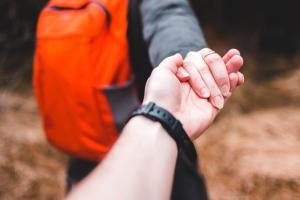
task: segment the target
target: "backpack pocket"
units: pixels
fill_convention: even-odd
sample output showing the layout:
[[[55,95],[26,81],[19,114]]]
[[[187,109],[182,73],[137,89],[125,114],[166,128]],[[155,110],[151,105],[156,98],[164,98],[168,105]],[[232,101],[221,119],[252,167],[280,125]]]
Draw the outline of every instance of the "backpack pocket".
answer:
[[[140,103],[139,102],[136,91],[134,87],[134,81],[132,80],[120,85],[116,85],[102,88],[99,92],[104,94],[106,100],[109,106],[111,115],[113,118],[114,123],[118,133],[120,133],[133,111],[138,107]]]

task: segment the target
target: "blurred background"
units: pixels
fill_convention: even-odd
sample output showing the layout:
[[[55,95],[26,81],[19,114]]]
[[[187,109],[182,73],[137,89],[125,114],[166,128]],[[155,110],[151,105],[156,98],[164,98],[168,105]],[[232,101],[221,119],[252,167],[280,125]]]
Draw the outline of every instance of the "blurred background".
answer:
[[[246,84],[238,89],[216,121],[196,143],[199,154],[201,170],[206,180],[211,199],[300,199],[300,54],[299,47],[300,35],[298,4],[296,0],[274,1],[205,0],[190,0],[201,22],[209,46],[221,54],[233,47],[240,50],[245,60],[244,72],[246,77]],[[46,142],[41,126],[38,112],[31,87],[32,57],[34,49],[34,39],[35,29],[38,13],[47,1],[43,0],[28,0],[24,1],[10,0],[0,0],[0,7],[0,181],[0,199],[61,199],[64,194],[64,185],[66,157],[54,149]]]

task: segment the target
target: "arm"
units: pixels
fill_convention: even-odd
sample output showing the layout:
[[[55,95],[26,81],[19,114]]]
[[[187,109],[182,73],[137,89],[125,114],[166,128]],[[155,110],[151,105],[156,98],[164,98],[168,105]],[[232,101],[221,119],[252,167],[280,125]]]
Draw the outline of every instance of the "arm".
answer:
[[[92,174],[79,185],[79,189],[75,189],[68,199],[86,199],[87,195],[89,200],[98,199],[128,199],[132,200],[139,199],[169,199],[170,197],[172,183],[177,154],[177,147],[175,142],[166,132],[158,122],[154,122],[144,117],[135,117],[129,121],[119,139],[112,150],[107,157],[102,163]]]
[[[148,53],[152,66],[158,66],[162,59],[175,53],[179,53],[186,58],[184,65],[185,68],[191,76],[190,83],[192,87],[200,97],[208,98],[212,104],[218,108],[222,108],[224,103],[223,95],[226,97],[230,95],[230,83],[232,82],[229,75],[235,79],[238,75],[237,72],[239,68],[234,69],[230,66],[240,66],[244,63],[239,53],[240,52],[232,48],[223,58],[216,53],[206,57],[211,50],[203,47],[207,46],[199,24],[190,5],[188,0],[141,0],[140,10],[142,18],[144,40],[145,40],[148,46]],[[209,84],[213,78],[209,73],[205,73],[210,70],[216,81],[216,84]],[[227,72],[236,74],[227,74]],[[218,62],[213,61],[218,60]]]
[[[165,58],[176,53],[180,53],[184,57],[190,51],[195,51],[206,47],[205,40],[196,17],[193,12],[188,1],[189,0],[142,0],[140,9],[142,17],[144,38],[149,48],[149,54],[152,65],[157,66]]]
[[[82,182],[75,189],[68,198],[69,200],[84,199],[121,199],[127,200],[152,199],[169,199],[170,195],[173,177],[177,154],[177,147],[175,142],[162,127],[158,122],[154,122],[143,117],[134,117],[129,121],[119,139],[111,151],[100,165]],[[159,106],[164,108],[174,115],[183,125],[183,127],[191,139],[196,139],[212,122],[219,111],[205,99],[199,97],[187,82],[181,82],[176,75],[178,68],[182,66],[183,60],[179,54],[165,59],[159,67],[155,68],[147,82],[143,104],[150,102],[154,102]]]

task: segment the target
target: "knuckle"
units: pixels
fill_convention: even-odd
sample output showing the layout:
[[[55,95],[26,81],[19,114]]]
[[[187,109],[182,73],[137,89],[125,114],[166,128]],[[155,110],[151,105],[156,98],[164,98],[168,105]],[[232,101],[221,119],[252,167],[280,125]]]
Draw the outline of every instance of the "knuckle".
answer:
[[[192,60],[190,59],[186,59],[184,62],[184,66],[188,68],[189,66],[193,66],[194,64]]]
[[[208,87],[211,92],[212,96],[216,96],[221,94],[220,90],[219,89],[216,85],[212,84],[208,86]]]
[[[202,74],[200,75],[206,76],[210,74],[210,71],[205,67],[201,67],[199,70],[199,72]]]
[[[199,86],[200,90],[201,91],[209,89],[203,84],[204,85]]]
[[[195,51],[192,51],[188,52],[189,53],[185,56],[188,58],[192,57],[197,53]]]
[[[197,72],[195,71],[197,68],[197,64],[195,60],[191,59],[184,61],[184,68],[185,68],[189,71],[193,72]]]
[[[152,76],[156,76],[156,75],[160,74],[160,69],[161,68],[157,67],[153,69],[152,72]]]
[[[206,62],[210,65],[211,64],[213,64],[217,62],[221,61],[221,58],[218,54],[214,53],[215,54],[211,54],[205,57]]]
[[[199,85],[203,86],[203,82],[201,77],[200,76],[196,76],[195,75],[194,80],[197,85]]]
[[[157,73],[159,70],[159,68],[157,67],[153,69],[152,72],[153,73]]]
[[[221,77],[217,77],[216,80],[218,84],[223,85],[228,83],[229,81],[227,77],[225,76],[219,76]]]
[[[211,85],[210,84],[210,88],[213,92],[214,91],[218,92],[218,88],[217,85],[213,85],[215,84]]]
[[[202,53],[212,52],[214,50],[210,50],[212,49],[206,47],[206,48],[201,49],[199,52]]]

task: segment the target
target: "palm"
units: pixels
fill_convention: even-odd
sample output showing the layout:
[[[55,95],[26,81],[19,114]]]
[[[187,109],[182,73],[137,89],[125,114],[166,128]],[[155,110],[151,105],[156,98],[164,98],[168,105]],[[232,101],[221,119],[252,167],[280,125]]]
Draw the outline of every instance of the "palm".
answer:
[[[185,81],[183,74],[179,75],[179,70],[184,64],[182,57],[178,54],[176,55],[166,58],[152,73],[148,81],[146,88],[144,102],[145,103],[152,101],[171,112],[177,118],[181,121],[188,135],[193,139],[197,138],[212,122],[219,110],[210,103],[214,102],[215,106],[222,107],[215,104],[219,104],[209,99],[210,100],[199,97],[195,92],[201,90],[199,82],[196,81],[196,76],[193,76],[194,79],[190,79],[191,75],[195,75],[198,71],[193,71],[185,72],[190,76]],[[243,61],[239,54],[233,51],[228,52],[224,57],[224,62],[227,62],[228,68],[233,72],[237,72],[243,64]],[[239,81],[243,82],[243,76],[240,77],[236,74],[233,79],[230,79],[230,88],[232,92],[237,85],[238,85]],[[216,97],[219,93],[214,92],[214,94],[210,93]],[[180,80],[189,82],[180,82]],[[193,59],[198,59],[198,56]],[[238,55],[238,57],[232,55]]]
[[[211,103],[206,99],[200,98],[194,91],[191,87],[189,83],[185,82],[180,82],[176,76],[171,72],[162,68],[158,73],[153,73],[148,83],[146,88],[145,99],[145,103],[151,101],[156,102],[160,106],[168,110],[178,118],[182,123],[188,135],[193,139],[199,136],[208,126],[215,117],[217,112],[217,109],[211,105]],[[163,82],[158,82],[154,80],[163,80]],[[151,90],[152,92],[148,94],[147,90]],[[170,91],[173,93],[170,96]]]
[[[175,115],[184,125],[184,127],[189,136],[194,139],[198,137],[209,125],[214,119],[216,115],[217,111],[217,109],[206,99],[204,99],[198,96],[191,87],[188,83],[181,83],[180,89],[181,97],[180,107],[178,111]]]

